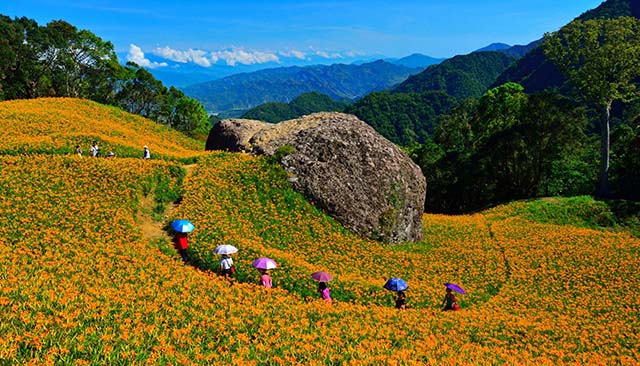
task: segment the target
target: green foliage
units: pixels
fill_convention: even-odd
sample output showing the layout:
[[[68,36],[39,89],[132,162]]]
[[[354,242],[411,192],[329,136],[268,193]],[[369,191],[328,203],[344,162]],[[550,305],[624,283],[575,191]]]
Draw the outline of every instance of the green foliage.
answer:
[[[640,17],[640,3],[633,0],[608,0],[599,5],[598,7],[582,14],[578,19],[582,21],[596,19],[612,19],[624,16],[629,16]]]
[[[297,116],[293,108],[289,104],[282,102],[269,102],[253,108],[249,110],[241,116],[241,118],[258,120],[271,123],[275,123],[296,118]]]
[[[278,148],[272,157],[274,161],[278,162],[282,160],[282,158],[295,152],[295,148],[291,145],[287,144],[282,146]]]
[[[373,92],[352,105],[348,106],[344,112],[353,114],[370,125],[378,132],[391,141],[398,144],[405,145],[425,142],[436,126],[438,116],[444,113],[448,113],[455,104],[455,99],[447,94],[439,92],[409,93],[392,94],[388,92]]]
[[[586,228],[625,231],[629,232],[636,236],[640,236],[639,216],[640,212],[640,204],[627,201],[604,201],[596,200],[590,196],[565,197],[555,197],[519,202],[510,205],[508,212],[510,216],[518,216],[534,222],[562,225],[569,225]],[[501,208],[496,208],[495,213],[501,212]]]
[[[562,28],[559,32],[545,35],[545,55],[560,68],[572,84],[576,86],[586,100],[600,107],[610,106],[613,100],[631,101],[640,97],[634,81],[640,77],[640,65],[637,61],[640,56],[640,20],[629,17],[622,17],[614,20],[599,20],[575,21]]]
[[[153,175],[148,177],[140,183],[143,195],[147,196],[153,192],[153,196],[155,204],[153,210],[156,215],[164,213],[167,203],[174,202],[178,200],[181,196],[181,187],[187,172],[179,165],[168,165],[168,171],[164,172],[157,172]]]
[[[150,73],[134,64],[120,65],[112,43],[104,40],[87,30],[79,30],[74,26],[62,20],[53,21],[44,26],[39,26],[35,21],[25,18],[13,19],[0,15],[0,30],[3,36],[0,42],[0,100],[61,96],[90,99],[104,104],[116,105],[128,111],[176,128],[192,137],[203,137],[208,131],[207,115],[200,103],[174,88],[168,89]]]
[[[300,95],[289,103],[277,102],[266,103],[251,109],[244,114],[241,118],[253,119],[271,123],[275,123],[296,118],[305,115],[320,112],[343,111],[348,104],[337,101],[326,95],[316,92],[308,92]]]
[[[443,116],[431,140],[421,146],[411,148],[409,154],[422,169],[427,180],[428,191],[426,205],[427,211],[446,212],[459,212],[478,209],[496,203],[548,194],[552,190],[558,190],[559,179],[573,173],[570,168],[576,169],[581,166],[573,163],[580,160],[588,147],[588,141],[583,132],[585,125],[584,111],[574,106],[568,99],[552,93],[544,93],[527,96],[519,84],[509,83],[489,91],[477,102],[469,100],[455,108],[451,114]]]
[[[480,97],[504,70],[516,59],[501,52],[475,52],[467,55],[456,56],[437,65],[432,65],[421,73],[410,77],[393,90],[398,93],[419,93],[429,91],[441,91],[461,100],[471,97]]]
[[[615,197],[639,201],[640,199],[640,117],[636,121],[619,126],[612,135],[613,159],[611,169],[611,174],[613,193]]]
[[[562,28],[559,32],[545,35],[545,54],[566,76],[571,84],[577,89],[587,102],[597,108],[600,113],[601,159],[597,194],[603,197],[609,196],[610,126],[610,113],[614,101],[628,102],[640,99],[640,91],[637,87],[637,82],[640,78],[640,20],[630,17],[622,17],[611,20],[599,20],[575,21]]]

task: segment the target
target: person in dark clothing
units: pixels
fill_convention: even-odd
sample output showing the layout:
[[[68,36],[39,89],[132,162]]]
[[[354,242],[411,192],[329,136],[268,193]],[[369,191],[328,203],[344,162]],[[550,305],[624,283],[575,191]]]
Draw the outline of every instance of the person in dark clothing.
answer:
[[[455,295],[453,294],[451,289],[447,287],[445,297],[442,303],[443,307],[443,311],[448,311],[457,310],[457,303]]]
[[[406,296],[404,292],[402,291],[398,291],[397,294],[398,295],[395,301],[395,307],[400,310],[406,310]]]

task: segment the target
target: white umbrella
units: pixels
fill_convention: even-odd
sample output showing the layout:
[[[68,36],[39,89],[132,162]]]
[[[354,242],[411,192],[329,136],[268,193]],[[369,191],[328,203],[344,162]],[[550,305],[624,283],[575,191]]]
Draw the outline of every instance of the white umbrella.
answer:
[[[235,246],[227,244],[223,244],[225,245],[221,245],[216,248],[215,247],[214,253],[220,255],[226,255],[236,253],[238,252],[238,250]]]

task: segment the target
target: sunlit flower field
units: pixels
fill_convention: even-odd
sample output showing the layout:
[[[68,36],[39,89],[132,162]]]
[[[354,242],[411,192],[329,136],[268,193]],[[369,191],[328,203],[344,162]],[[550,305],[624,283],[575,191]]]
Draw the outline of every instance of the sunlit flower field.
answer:
[[[133,148],[144,142],[164,158],[144,161],[140,158],[95,159],[69,154],[77,132],[89,139],[106,138],[135,117],[87,101],[62,100],[55,119],[64,120],[88,103],[94,115],[111,115],[86,131],[59,126],[54,129],[61,136],[49,151],[40,141],[23,150],[18,134],[0,142],[0,219],[0,365],[291,365],[468,365],[558,365],[636,365],[640,363],[640,240],[628,234],[538,222],[519,213],[515,203],[472,215],[456,216],[424,215],[424,242],[391,246],[354,237],[287,186],[285,173],[271,160],[240,154],[201,152],[201,144],[165,131],[155,132],[153,123],[141,119],[115,145]],[[193,265],[183,265],[169,240],[149,240],[140,228],[139,213],[148,198],[164,205],[171,192],[180,194],[180,205],[166,219],[188,218],[197,228],[190,236],[189,254]],[[0,128],[6,129],[10,121],[38,119],[46,137],[48,109],[39,110],[28,101],[0,102]],[[231,281],[217,275],[218,259],[211,250],[223,242],[237,246],[237,277]],[[261,255],[275,259],[280,267],[270,272],[275,286],[270,291],[257,285],[259,275],[249,264]],[[394,295],[381,287],[389,277],[403,277],[409,284],[406,312],[393,309]],[[445,282],[459,283],[469,294],[460,296],[462,311],[440,312]],[[321,270],[332,273],[335,279],[329,285],[334,300],[331,305],[321,301],[309,273]],[[197,161],[197,166],[186,175],[184,160]]]

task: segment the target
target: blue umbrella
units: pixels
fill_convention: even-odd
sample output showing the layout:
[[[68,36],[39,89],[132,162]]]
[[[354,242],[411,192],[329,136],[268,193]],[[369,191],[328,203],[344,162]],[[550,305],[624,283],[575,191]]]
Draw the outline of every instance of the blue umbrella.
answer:
[[[391,291],[403,291],[408,289],[408,285],[407,284],[403,279],[399,278],[391,278],[385,283],[384,288]]]
[[[171,225],[172,229],[178,232],[184,233],[188,233],[194,230],[195,226],[188,220],[182,219],[178,220],[173,221]]]
[[[461,294],[466,294],[466,291],[456,284],[450,283],[445,283],[446,288],[450,289]]]

